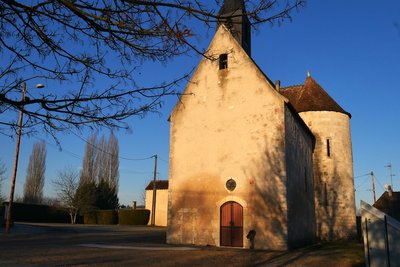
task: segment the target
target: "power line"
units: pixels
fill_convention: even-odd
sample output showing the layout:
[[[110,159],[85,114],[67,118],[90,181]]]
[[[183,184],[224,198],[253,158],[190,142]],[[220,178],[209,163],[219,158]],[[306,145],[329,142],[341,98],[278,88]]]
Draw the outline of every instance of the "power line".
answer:
[[[357,186],[355,189],[357,189],[361,187],[365,184],[367,184],[365,183],[369,180],[367,179],[365,179],[364,182]]]
[[[61,152],[63,152],[70,155],[71,156],[80,160],[82,160],[84,159],[80,156],[60,146],[55,145],[43,139],[33,136],[32,137],[40,141],[42,141],[48,145],[56,149]],[[151,159],[153,156],[148,157],[144,158],[130,158],[119,156],[120,159],[132,161],[141,161]],[[89,144],[105,153],[109,154],[111,153],[105,152],[103,150],[92,144],[83,138],[79,137],[78,135],[74,134],[75,135],[81,139],[83,141]]]
[[[159,157],[157,158],[159,159],[165,163],[169,164],[169,162],[168,161],[163,159]]]
[[[370,172],[362,175],[356,176],[355,175],[354,179],[362,177],[369,176],[370,174]]]
[[[386,190],[382,184],[381,184],[376,175],[375,174],[375,179],[381,187],[383,190],[383,191],[387,191]]]
[[[78,135],[72,131],[71,131],[73,134],[84,142],[103,152],[103,153],[110,154],[112,154],[106,151],[105,151],[98,147],[94,144],[91,143],[82,137]],[[142,161],[150,159],[151,159],[155,156],[151,156],[142,158],[131,158],[120,156],[117,157],[120,159],[131,161]]]
[[[66,153],[73,157],[77,158],[78,159],[83,160],[81,159],[83,158],[78,155],[66,149],[64,149],[49,142],[43,139],[33,136],[33,138],[34,138],[45,143],[50,146],[57,149],[58,151]]]

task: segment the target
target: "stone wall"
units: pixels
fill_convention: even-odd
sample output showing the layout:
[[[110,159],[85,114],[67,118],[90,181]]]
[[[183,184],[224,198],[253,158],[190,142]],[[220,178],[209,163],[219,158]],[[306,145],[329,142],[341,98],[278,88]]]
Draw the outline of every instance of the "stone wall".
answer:
[[[308,112],[301,112],[300,115],[312,131],[316,139],[316,144],[313,157],[314,163],[314,176],[315,198],[317,236],[322,240],[333,240],[353,238],[356,234],[356,220],[355,199],[353,171],[352,149],[350,127],[350,119],[348,115],[343,113],[327,111],[312,111]]]
[[[312,155],[314,146],[314,140],[312,135],[305,124],[301,120],[296,112],[286,106],[285,113],[285,141],[286,161],[288,212],[288,243],[291,248],[303,246],[312,243],[315,239],[315,226],[313,169]]]
[[[228,201],[235,201],[243,207],[243,235],[244,247],[251,246],[245,237],[250,230],[256,230],[255,248],[274,249],[287,249],[286,192],[286,175],[284,169],[284,98],[274,90],[273,86],[227,31],[224,27],[220,27],[209,48],[209,55],[216,56],[222,53],[228,53],[228,68],[220,71],[218,61],[203,59],[199,65],[180,100],[171,115],[169,193],[169,204],[167,242],[177,244],[220,245],[220,206]],[[227,179],[235,179],[237,186],[232,192],[225,187]]]

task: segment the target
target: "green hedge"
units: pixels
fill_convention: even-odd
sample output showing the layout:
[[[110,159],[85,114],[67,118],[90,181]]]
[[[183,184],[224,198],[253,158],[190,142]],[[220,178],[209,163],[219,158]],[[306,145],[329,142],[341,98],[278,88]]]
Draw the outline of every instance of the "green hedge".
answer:
[[[110,225],[114,225],[118,223],[118,215],[117,211],[113,210],[97,210],[90,213],[88,213],[84,214],[84,224],[93,224]]]
[[[147,225],[149,221],[150,214],[150,210],[144,209],[138,209],[134,210],[119,210],[118,217],[120,226],[121,225]]]
[[[94,211],[92,212],[83,214],[83,223],[86,224],[97,224],[97,220],[96,211]]]
[[[70,223],[70,217],[67,210],[63,208],[51,206],[34,204],[17,203],[13,203],[12,210],[12,221],[31,222],[35,222],[58,223]]]
[[[118,222],[118,215],[117,211],[113,210],[98,210],[96,213],[97,219],[97,223],[99,224],[110,225],[117,224]]]

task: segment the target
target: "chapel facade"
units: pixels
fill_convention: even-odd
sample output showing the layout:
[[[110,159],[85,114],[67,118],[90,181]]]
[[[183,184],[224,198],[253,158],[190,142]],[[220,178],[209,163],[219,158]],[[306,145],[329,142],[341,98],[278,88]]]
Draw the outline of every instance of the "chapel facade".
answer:
[[[250,24],[246,16],[236,16],[245,13],[244,1],[225,1],[220,11],[228,19],[221,21],[207,52],[207,56],[202,59],[170,117],[170,157],[167,242],[173,244],[189,244],[283,250],[308,244],[318,239],[327,240],[345,239],[355,235],[356,227],[350,124],[350,114],[343,110],[309,74],[303,85],[280,88],[279,83],[274,83],[265,75],[251,58],[251,35]]]

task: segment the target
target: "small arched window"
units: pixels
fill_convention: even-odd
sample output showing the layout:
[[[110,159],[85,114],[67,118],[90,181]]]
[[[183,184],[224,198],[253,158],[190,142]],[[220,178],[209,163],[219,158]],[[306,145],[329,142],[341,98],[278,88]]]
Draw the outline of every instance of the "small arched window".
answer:
[[[219,57],[219,68],[220,70],[225,69],[229,68],[228,67],[228,55],[226,54],[221,54]]]

